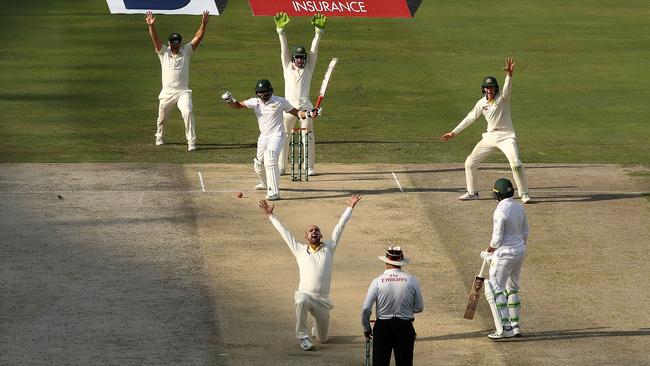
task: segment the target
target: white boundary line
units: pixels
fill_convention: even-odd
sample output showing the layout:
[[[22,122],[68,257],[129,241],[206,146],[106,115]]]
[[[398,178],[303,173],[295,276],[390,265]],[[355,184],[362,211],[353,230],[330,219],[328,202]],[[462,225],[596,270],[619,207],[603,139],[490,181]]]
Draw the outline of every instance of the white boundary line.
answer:
[[[404,191],[395,173],[393,172],[391,172],[391,173],[401,192],[405,192]]]
[[[202,175],[200,171],[198,173],[200,181],[202,192],[206,192],[205,187]]]

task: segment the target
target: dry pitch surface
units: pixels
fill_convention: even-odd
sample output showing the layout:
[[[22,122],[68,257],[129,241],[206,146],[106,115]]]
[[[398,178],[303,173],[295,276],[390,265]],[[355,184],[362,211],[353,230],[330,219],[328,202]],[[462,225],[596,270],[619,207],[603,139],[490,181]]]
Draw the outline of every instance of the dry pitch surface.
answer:
[[[310,352],[300,351],[294,338],[293,292],[298,282],[297,266],[288,249],[256,204],[264,195],[251,189],[256,182],[251,165],[4,164],[0,171],[0,193],[3,205],[0,215],[0,364],[231,365],[362,365],[364,354],[359,312],[369,282],[384,269],[377,258],[388,244],[401,244],[413,262],[406,269],[420,278],[425,298],[425,312],[417,316],[416,365],[633,365],[650,364],[650,282],[647,278],[649,266],[650,208],[643,194],[650,191],[650,180],[626,174],[636,169],[609,165],[527,165],[534,204],[526,206],[532,230],[529,251],[522,276],[522,319],[525,338],[494,343],[484,336],[493,328],[484,298],[473,322],[462,318],[469,288],[481,262],[478,254],[489,242],[494,201],[488,198],[490,183],[511,173],[502,165],[485,165],[480,172],[483,200],[463,203],[456,200],[465,185],[462,165],[319,165],[320,174],[308,183],[291,183],[283,176],[282,200],[275,204],[276,215],[300,238],[308,224],[319,224],[327,238],[345,207],[345,200],[352,192],[364,195],[345,231],[336,258],[332,287],[331,341]]]

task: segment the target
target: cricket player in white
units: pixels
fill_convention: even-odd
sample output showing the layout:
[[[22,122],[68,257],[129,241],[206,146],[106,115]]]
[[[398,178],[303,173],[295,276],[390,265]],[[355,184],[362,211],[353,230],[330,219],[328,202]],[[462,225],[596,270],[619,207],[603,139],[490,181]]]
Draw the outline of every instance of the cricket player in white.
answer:
[[[276,14],[274,18],[281,47],[281,59],[285,84],[285,98],[298,109],[313,110],[313,105],[310,100],[310,86],[317,60],[317,53],[320,39],[324,31],[327,18],[321,14],[315,14],[310,22],[316,27],[309,54],[303,46],[297,46],[291,54],[285,33],[285,27],[290,21],[289,17],[284,11]],[[303,133],[303,143],[308,145],[308,161],[304,162],[309,165],[307,174],[311,176],[315,175],[315,140],[313,120],[309,118],[300,121],[300,128],[307,128],[308,133]],[[285,131],[288,136],[296,124],[298,118],[285,112],[283,122]],[[283,174],[288,163],[288,155],[289,147],[287,139],[283,146],[279,160],[280,169]]]
[[[203,12],[201,24],[194,37],[190,42],[181,47],[182,37],[177,33],[173,33],[168,37],[169,45],[164,47],[155,28],[155,18],[150,10],[146,14],[145,19],[148,26],[150,36],[160,60],[162,73],[162,89],[159,95],[159,108],[155,138],[156,145],[164,145],[164,125],[174,105],[178,106],[184,121],[186,138],[188,145],[188,151],[196,151],[196,144],[195,121],[192,109],[192,91],[189,87],[189,73],[191,57],[203,38],[206,30],[209,17],[208,11]]]
[[[313,343],[307,331],[307,314],[310,313],[315,319],[311,335],[317,337],[322,344],[328,340],[329,319],[330,311],[334,306],[329,298],[330,286],[334,259],[334,255],[346,224],[350,218],[354,208],[362,197],[355,194],[350,197],[347,202],[348,206],[340,218],[338,223],[334,229],[330,240],[321,241],[322,235],[319,227],[315,225],[310,225],[305,232],[306,245],[298,242],[287,228],[285,228],[273,213],[274,206],[264,200],[260,201],[260,207],[283,238],[296,259],[299,269],[300,282],[297,290],[294,295],[296,307],[296,336],[302,349],[306,351],[312,349]]]
[[[501,150],[509,161],[518,190],[519,195],[523,203],[528,203],[530,199],[527,180],[523,165],[519,158],[517,142],[510,111],[510,99],[515,61],[511,58],[507,58],[505,67],[506,75],[503,91],[499,91],[498,83],[495,77],[491,76],[486,77],[482,84],[482,91],[485,97],[480,99],[473,108],[454,130],[444,134],[439,138],[443,141],[447,141],[457,135],[482,115],[487,119],[487,132],[483,133],[482,138],[465,161],[465,167],[467,192],[458,198],[462,200],[472,200],[479,199],[477,184],[477,178],[478,166],[496,149]]]
[[[493,197],[499,201],[493,215],[493,231],[490,243],[485,251],[481,252],[481,257],[490,261],[489,279],[485,283],[485,293],[493,315],[496,329],[494,333],[487,335],[492,339],[508,338],[522,335],[519,327],[521,300],[519,294],[519,282],[522,265],[526,255],[529,227],[523,206],[513,200],[514,188],[508,179],[502,178],[496,181],[493,190]]]
[[[280,200],[279,188],[280,172],[278,165],[278,155],[284,143],[286,137],[282,123],[282,113],[285,112],[302,119],[317,117],[319,113],[318,109],[308,110],[299,110],[292,106],[290,102],[284,98],[273,95],[273,89],[269,80],[263,79],[257,81],[255,89],[257,96],[241,102],[236,100],[228,90],[221,96],[232,108],[239,109],[247,108],[253,109],[257,118],[260,132],[257,143],[257,152],[254,161],[254,169],[261,182],[255,188],[259,190],[267,190],[267,200]]]

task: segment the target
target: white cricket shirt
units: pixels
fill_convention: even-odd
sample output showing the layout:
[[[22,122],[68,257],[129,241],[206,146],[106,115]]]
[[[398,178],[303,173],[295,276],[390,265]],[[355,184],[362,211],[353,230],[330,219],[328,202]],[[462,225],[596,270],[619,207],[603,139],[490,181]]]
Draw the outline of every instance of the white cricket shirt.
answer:
[[[370,331],[370,318],[372,311],[372,307],[376,302],[376,315],[377,319],[390,319],[394,318],[407,319],[414,319],[414,313],[422,312],[424,307],[422,295],[419,283],[416,277],[405,272],[400,269],[395,268],[385,270],[383,274],[373,280],[370,285],[362,309],[362,324],[365,331]]]
[[[160,59],[162,74],[162,89],[158,98],[168,98],[179,92],[186,91],[191,91],[189,88],[189,77],[190,61],[194,52],[190,42],[179,49],[179,53],[175,55],[171,52],[171,48],[167,46],[163,46],[157,53]]]
[[[281,59],[285,84],[285,92],[284,96],[298,109],[312,109],[313,105],[310,100],[310,85],[314,72],[315,67],[317,60],[317,52],[321,34],[317,29],[315,35],[312,41],[311,48],[307,56],[306,63],[304,68],[298,68],[292,63],[291,52],[287,44],[287,40],[284,32],[279,30],[278,33],[281,46]]]
[[[472,110],[468,114],[458,125],[452,132],[458,134],[471,124],[483,114],[487,122],[487,132],[493,132],[495,131],[515,133],[512,121],[510,110],[511,77],[507,75],[505,79],[503,90],[499,91],[492,102],[488,101],[486,97],[479,99]]]
[[[501,200],[498,204],[493,215],[493,232],[490,246],[499,250],[511,250],[515,252],[525,248],[529,232],[529,228],[524,207],[511,197]]]
[[[334,254],[346,223],[350,219],[353,208],[347,207],[333,231],[332,236],[330,240],[324,240],[319,248],[314,252],[309,245],[302,244],[297,241],[288,229],[287,230],[273,214],[269,219],[285,241],[296,259],[299,269],[300,280],[298,288],[298,291],[310,294],[322,298],[328,298],[329,296],[334,257]]]
[[[280,134],[284,134],[283,117],[283,112],[288,112],[295,108],[286,99],[278,96],[272,95],[270,99],[265,104],[260,98],[252,98],[248,99],[243,102],[246,107],[254,110],[256,116],[258,121],[258,125],[261,136],[265,137]]]

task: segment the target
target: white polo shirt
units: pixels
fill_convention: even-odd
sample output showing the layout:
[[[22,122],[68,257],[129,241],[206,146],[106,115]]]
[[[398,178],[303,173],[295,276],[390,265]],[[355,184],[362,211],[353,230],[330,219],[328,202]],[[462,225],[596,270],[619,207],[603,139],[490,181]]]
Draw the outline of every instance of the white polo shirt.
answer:
[[[489,101],[484,97],[477,101],[474,107],[452,132],[457,134],[473,123],[477,119],[483,114],[487,122],[487,132],[493,132],[497,131],[504,132],[508,132],[514,135],[515,133],[512,121],[510,109],[511,80],[511,76],[506,76],[503,89],[499,91],[492,102]]]
[[[288,229],[287,230],[273,214],[269,219],[285,241],[296,259],[299,269],[300,279],[298,291],[326,299],[329,297],[330,287],[335,250],[342,235],[343,229],[350,218],[353,210],[351,207],[347,207],[333,231],[331,239],[323,241],[320,247],[314,252],[309,245],[299,243],[293,236]]]
[[[189,86],[189,77],[190,61],[194,51],[190,42],[179,49],[179,54],[173,54],[170,47],[164,45],[157,53],[160,59],[162,74],[162,89],[158,98],[168,98],[179,92],[190,91]]]
[[[405,319],[414,319],[414,313],[422,312],[424,306],[423,299],[419,283],[416,277],[405,272],[398,268],[386,269],[383,274],[374,279],[370,285],[362,309],[362,324],[365,331],[370,331],[370,317],[372,313],[372,307],[376,302],[376,315],[377,319],[390,319],[394,318]]]
[[[253,109],[257,118],[261,136],[270,136],[280,134],[284,134],[283,117],[283,112],[288,112],[295,108],[286,99],[278,96],[272,95],[270,99],[265,103],[260,98],[251,98],[242,102],[248,108]]]
[[[499,250],[510,250],[514,252],[525,250],[525,246],[529,232],[529,228],[524,207],[511,197],[500,200],[493,214],[493,231],[490,246]]]

